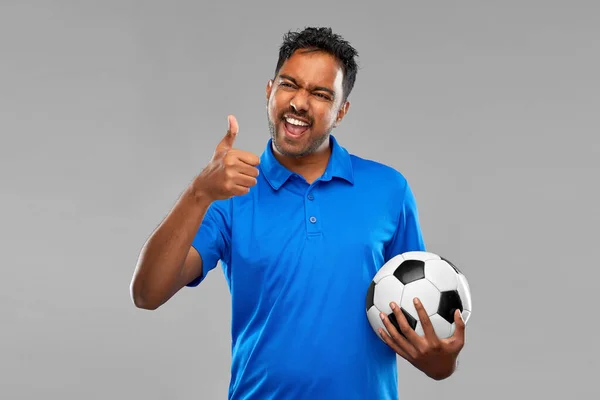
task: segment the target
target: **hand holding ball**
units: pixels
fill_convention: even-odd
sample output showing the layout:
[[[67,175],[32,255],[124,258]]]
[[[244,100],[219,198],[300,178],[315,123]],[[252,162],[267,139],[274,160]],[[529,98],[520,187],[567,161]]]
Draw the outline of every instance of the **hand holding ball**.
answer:
[[[455,329],[454,314],[456,309],[460,310],[464,323],[468,322],[472,311],[470,289],[465,275],[449,261],[434,253],[419,251],[414,251],[397,255],[384,264],[374,277],[367,290],[366,303],[366,310],[368,321],[377,335],[380,328],[388,332],[380,317],[380,312],[386,314],[399,333],[400,331],[397,321],[389,303],[394,302],[399,305],[411,328],[420,336],[425,336],[413,301],[415,297],[419,299],[428,315],[435,332],[440,339],[451,337]]]

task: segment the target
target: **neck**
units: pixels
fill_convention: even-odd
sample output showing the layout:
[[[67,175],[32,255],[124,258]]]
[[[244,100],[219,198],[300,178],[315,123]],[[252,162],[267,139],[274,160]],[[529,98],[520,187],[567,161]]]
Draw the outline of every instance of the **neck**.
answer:
[[[284,166],[291,171],[303,177],[309,184],[313,182],[317,179],[322,176],[327,167],[331,154],[331,148],[328,140],[319,149],[314,152],[304,156],[297,157],[289,156],[282,154],[276,149],[274,145],[271,146],[275,158]]]

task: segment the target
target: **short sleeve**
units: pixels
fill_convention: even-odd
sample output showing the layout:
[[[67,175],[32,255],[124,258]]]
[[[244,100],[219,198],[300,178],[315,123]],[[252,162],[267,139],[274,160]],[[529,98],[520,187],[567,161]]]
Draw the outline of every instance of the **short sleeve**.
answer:
[[[211,203],[195,236],[192,242],[192,247],[197,250],[202,260],[202,275],[185,285],[189,287],[194,287],[199,285],[204,280],[208,273],[216,267],[219,260],[224,260],[227,262],[229,255],[229,248],[231,235],[230,230],[230,201],[218,201]]]
[[[415,197],[407,181],[405,181],[404,192],[402,199],[399,217],[395,232],[391,240],[387,245],[385,253],[385,261],[387,261],[396,255],[410,251],[426,251],[426,249],[420,225],[418,210]]]

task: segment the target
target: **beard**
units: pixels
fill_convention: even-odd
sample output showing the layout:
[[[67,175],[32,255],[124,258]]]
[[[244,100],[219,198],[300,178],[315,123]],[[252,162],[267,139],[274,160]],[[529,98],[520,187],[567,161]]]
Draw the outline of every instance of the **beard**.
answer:
[[[269,117],[267,109],[267,120],[271,138],[272,138],[272,142],[277,151],[283,155],[289,157],[298,158],[312,154],[320,148],[325,141],[329,139],[330,134],[333,129],[333,124],[322,134],[315,137],[310,136],[308,143],[301,148],[296,150],[286,150],[284,147],[284,143],[286,139],[285,135],[277,131],[276,125]],[[278,124],[283,120],[278,118]]]

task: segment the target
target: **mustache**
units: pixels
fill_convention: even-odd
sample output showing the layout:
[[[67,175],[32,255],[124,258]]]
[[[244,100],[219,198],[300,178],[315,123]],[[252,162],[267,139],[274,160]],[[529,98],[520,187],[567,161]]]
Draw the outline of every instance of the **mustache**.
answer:
[[[306,114],[298,114],[293,111],[286,111],[288,112],[283,112],[281,115],[281,119],[284,120],[285,116],[294,117],[298,118],[299,119],[303,119],[307,120],[312,126],[313,120]]]

